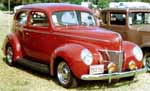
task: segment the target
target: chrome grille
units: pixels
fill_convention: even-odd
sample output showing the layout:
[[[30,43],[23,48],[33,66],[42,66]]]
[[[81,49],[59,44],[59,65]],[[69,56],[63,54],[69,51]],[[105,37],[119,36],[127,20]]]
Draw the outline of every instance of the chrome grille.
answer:
[[[117,51],[108,51],[109,61],[115,63],[117,65],[119,73],[120,71],[121,73],[122,68],[121,70],[123,62],[123,52]]]
[[[123,60],[123,52],[121,51],[101,51],[102,54],[106,54],[105,57],[107,54],[108,59],[106,59],[110,62],[112,62],[116,64],[118,69],[116,70],[119,72],[121,72],[122,68]]]

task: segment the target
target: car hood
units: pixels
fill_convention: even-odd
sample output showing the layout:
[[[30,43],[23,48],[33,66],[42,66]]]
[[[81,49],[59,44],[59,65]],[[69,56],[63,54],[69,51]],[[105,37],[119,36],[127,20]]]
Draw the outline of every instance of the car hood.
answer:
[[[150,25],[146,24],[148,25],[134,25],[130,26],[131,29],[139,31],[145,31],[146,33],[146,31],[149,32],[150,32]]]
[[[78,37],[78,38],[87,40],[88,42],[92,41],[96,41],[93,43],[95,43],[100,46],[102,45],[106,45],[104,46],[108,48],[106,49],[115,50],[119,50],[121,49],[121,45],[122,39],[120,35],[121,34],[119,34],[115,32],[110,31],[103,28],[95,27],[67,27],[69,28],[65,27],[60,27],[62,28],[57,28],[57,32],[58,31],[62,33],[63,32],[66,36],[66,34],[73,37]]]

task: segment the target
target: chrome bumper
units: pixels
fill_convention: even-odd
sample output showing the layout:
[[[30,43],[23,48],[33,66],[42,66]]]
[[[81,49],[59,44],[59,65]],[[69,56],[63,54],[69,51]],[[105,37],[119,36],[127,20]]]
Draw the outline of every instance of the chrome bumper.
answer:
[[[111,83],[111,79],[115,79],[127,77],[135,76],[142,73],[144,73],[148,70],[145,68],[141,68],[143,69],[139,69],[131,71],[123,72],[119,72],[107,74],[102,74],[92,75],[88,74],[86,75],[82,75],[81,78],[83,80],[104,80],[108,79]]]

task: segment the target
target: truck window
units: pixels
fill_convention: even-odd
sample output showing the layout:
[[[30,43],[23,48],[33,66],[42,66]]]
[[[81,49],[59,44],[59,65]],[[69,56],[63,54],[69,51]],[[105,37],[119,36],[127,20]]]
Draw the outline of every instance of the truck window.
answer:
[[[102,23],[105,24],[107,24],[107,13],[106,12],[102,12],[101,15],[102,19]]]
[[[125,25],[126,23],[126,14],[122,13],[110,13],[110,24],[113,25]]]
[[[145,24],[150,24],[150,13],[148,12],[132,12],[130,13],[129,14],[129,19],[128,17],[129,23],[130,25],[134,25]]]

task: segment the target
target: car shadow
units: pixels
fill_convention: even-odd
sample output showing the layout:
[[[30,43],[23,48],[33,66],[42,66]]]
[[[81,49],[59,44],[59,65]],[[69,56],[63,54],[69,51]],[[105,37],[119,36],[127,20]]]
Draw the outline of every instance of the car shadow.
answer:
[[[138,80],[137,79],[133,80],[129,80],[125,78],[121,79],[117,80],[119,81],[115,80],[117,81],[112,81],[112,83],[108,83],[108,80],[96,81],[84,81],[80,82],[79,86],[77,86],[79,87],[75,89],[79,90],[98,90],[99,89],[104,90],[110,88],[116,88],[122,86],[128,85],[128,86],[132,84],[137,82]]]
[[[112,81],[112,83],[108,83],[108,80],[96,81],[87,81],[79,80],[79,84],[78,87],[74,88],[70,88],[72,89],[81,90],[97,90],[99,89],[104,90],[110,88],[116,88],[121,86],[128,85],[128,86],[133,83],[135,83],[139,80],[135,79],[137,80],[131,80],[124,78],[123,79],[115,80]],[[31,74],[32,75],[39,77],[43,79],[50,80],[54,82],[56,84],[58,84],[57,80],[53,77],[52,77],[47,73],[43,73],[36,70],[32,69],[20,64],[16,63],[15,66],[12,67],[14,67],[21,70]],[[3,60],[7,65],[6,60],[4,57]]]
[[[32,69],[33,68],[28,68],[27,66],[17,63],[15,63],[15,65],[11,67],[14,67],[22,71],[24,71],[30,74],[47,80],[52,80],[54,78],[50,77],[49,73],[40,72],[40,71]],[[6,58],[3,58],[3,60],[7,65],[6,61]]]

